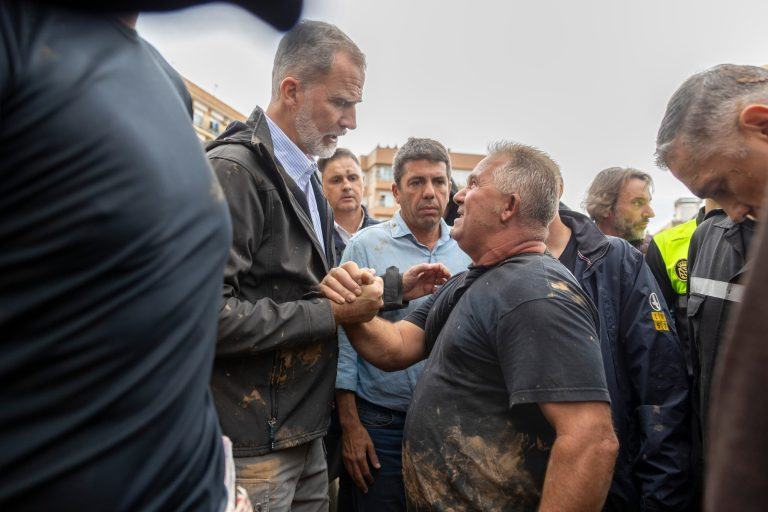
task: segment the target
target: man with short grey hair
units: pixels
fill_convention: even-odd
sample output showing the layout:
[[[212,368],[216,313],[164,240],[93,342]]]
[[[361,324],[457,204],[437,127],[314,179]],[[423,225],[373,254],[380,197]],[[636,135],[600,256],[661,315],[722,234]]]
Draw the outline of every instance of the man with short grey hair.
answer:
[[[545,239],[558,202],[556,166],[543,152],[518,144],[503,142],[490,146],[490,154],[469,174],[466,187],[454,196],[460,208],[451,235],[474,262],[468,271],[455,276],[405,319],[393,324],[377,316],[368,323],[343,325],[358,355],[387,372],[405,368],[422,359],[428,359],[407,412],[403,448],[403,466],[409,510],[513,510],[522,511],[599,510],[605,500],[618,447],[613,429],[600,350],[597,311],[571,274],[546,252]]]
[[[757,226],[755,220],[763,206],[768,175],[768,70],[760,67],[723,64],[689,77],[670,99],[657,136],[657,159],[660,166],[666,167],[697,196],[716,200],[729,218],[710,218],[699,225],[692,237],[688,257],[688,314],[694,378],[694,400],[704,439],[696,465],[699,469],[704,465],[712,469],[708,479],[711,510],[762,510],[765,506],[765,469],[768,465],[761,434],[768,423],[768,410],[764,407],[765,379],[764,357],[755,356],[765,344],[763,304],[765,293],[751,294],[745,292],[743,285],[748,266],[749,246]],[[723,389],[729,389],[708,413],[715,369],[720,362]],[[726,326],[735,306],[743,299],[741,311],[731,343],[721,347]],[[750,279],[750,283],[764,290],[766,281]],[[711,443],[711,461],[707,457],[706,445]],[[753,271],[760,276],[758,264]],[[709,431],[708,420],[715,424]]]
[[[328,508],[328,482],[322,440],[328,426],[337,357],[336,327],[343,321],[360,321],[377,313],[380,300],[330,301],[315,292],[333,264],[333,215],[322,194],[313,157],[333,155],[339,136],[356,127],[356,104],[361,101],[366,59],[354,43],[338,28],[327,23],[304,20],[284,36],[275,55],[272,97],[266,112],[257,106],[245,123],[236,122],[207,147],[208,155],[228,202],[232,220],[233,240],[224,276],[223,299],[219,317],[218,344],[211,385],[223,430],[233,441],[238,483],[247,489],[255,509],[318,511]],[[352,290],[372,280],[372,276],[350,267]]]
[[[646,252],[651,237],[645,233],[649,220],[656,215],[650,205],[653,180],[649,174],[633,168],[612,167],[599,172],[588,189],[583,206],[598,227],[604,234],[625,239],[642,253]]]

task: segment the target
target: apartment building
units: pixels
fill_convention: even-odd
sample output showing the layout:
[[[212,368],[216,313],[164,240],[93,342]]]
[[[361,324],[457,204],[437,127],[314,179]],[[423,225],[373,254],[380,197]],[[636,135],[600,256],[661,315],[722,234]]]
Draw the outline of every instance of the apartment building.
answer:
[[[212,94],[206,91],[184,77],[184,82],[192,98],[193,106],[193,126],[199,138],[204,142],[215,139],[227,126],[231,122],[236,120],[245,121],[246,117],[232,107],[217,98]]]

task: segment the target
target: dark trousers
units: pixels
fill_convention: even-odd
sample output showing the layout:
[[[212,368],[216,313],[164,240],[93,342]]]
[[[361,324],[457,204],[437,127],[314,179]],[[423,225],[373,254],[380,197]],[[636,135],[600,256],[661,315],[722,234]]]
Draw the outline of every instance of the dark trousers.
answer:
[[[375,480],[366,493],[362,493],[344,470],[340,472],[339,504],[348,503],[354,512],[402,512],[406,510],[405,493],[402,472],[402,444],[405,413],[384,408],[357,398],[357,405],[360,421],[370,435],[381,466],[379,470],[371,469]]]

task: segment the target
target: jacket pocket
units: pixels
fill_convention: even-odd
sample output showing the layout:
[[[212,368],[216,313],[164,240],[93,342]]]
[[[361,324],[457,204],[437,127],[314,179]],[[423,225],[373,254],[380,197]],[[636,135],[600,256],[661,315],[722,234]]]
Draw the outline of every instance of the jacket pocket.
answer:
[[[245,489],[250,499],[254,512],[269,512],[270,486],[270,480],[266,479],[248,478],[237,478],[237,484]]]

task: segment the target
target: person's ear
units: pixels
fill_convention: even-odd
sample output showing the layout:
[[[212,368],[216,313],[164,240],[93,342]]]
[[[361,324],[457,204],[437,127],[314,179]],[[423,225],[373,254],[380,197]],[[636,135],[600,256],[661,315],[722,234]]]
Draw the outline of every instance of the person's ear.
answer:
[[[284,104],[290,107],[294,107],[298,106],[301,86],[300,82],[296,79],[290,76],[286,76],[282,81],[279,88],[280,93],[280,97]]]
[[[562,178],[562,176],[557,176],[557,184],[558,200],[562,199],[562,197],[564,190],[564,182]]]
[[[501,213],[501,219],[502,223],[506,223],[511,219],[519,214],[520,202],[520,196],[516,193],[514,193],[509,196],[504,205],[504,207]]]
[[[739,116],[739,126],[746,137],[756,136],[768,143],[768,105],[762,104],[749,104],[741,112]]]
[[[399,191],[398,186],[396,182],[393,182],[391,186],[393,196],[398,205],[399,203]]]

